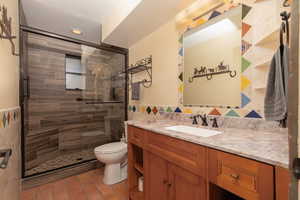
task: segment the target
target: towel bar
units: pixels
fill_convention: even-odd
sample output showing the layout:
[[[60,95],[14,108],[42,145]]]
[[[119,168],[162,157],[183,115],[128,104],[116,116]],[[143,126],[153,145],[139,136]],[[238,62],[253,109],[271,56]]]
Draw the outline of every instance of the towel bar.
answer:
[[[12,150],[10,149],[3,149],[5,150],[0,150],[0,158],[4,158],[0,164],[0,169],[6,169],[10,158],[12,154]]]

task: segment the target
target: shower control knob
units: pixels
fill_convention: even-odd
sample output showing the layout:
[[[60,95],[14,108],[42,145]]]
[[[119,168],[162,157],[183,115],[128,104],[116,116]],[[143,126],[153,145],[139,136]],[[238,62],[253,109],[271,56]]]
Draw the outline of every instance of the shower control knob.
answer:
[[[293,163],[293,172],[295,177],[299,180],[300,178],[300,158],[296,158]]]

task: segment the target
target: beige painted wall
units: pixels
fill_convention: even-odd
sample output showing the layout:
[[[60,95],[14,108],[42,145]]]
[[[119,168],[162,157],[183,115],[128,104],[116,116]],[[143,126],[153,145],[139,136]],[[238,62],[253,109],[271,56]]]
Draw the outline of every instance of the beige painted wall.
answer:
[[[178,35],[175,24],[175,20],[172,20],[167,23],[131,47],[129,51],[129,63],[133,64],[140,59],[142,59],[151,55],[153,59],[153,85],[149,88],[141,87],[141,94],[140,101],[131,101],[131,95],[129,93],[130,103],[133,103],[143,105],[170,105],[177,106],[179,102],[178,97],[178,47]],[[147,76],[145,72],[136,75],[134,81],[142,80]],[[131,90],[128,91],[131,93]]]
[[[0,40],[0,98],[0,109],[7,108],[15,107],[19,105],[19,66],[19,57],[13,56],[11,53],[11,46],[9,40]],[[6,5],[8,9],[8,15],[13,17],[13,21],[12,26],[13,34],[18,36],[19,32],[18,25],[19,27],[18,16],[18,0],[0,0],[0,5]],[[18,45],[18,40],[14,40],[17,47]],[[17,48],[17,53],[20,50]]]
[[[178,88],[182,85],[178,79],[179,64],[182,69],[180,58],[178,54],[180,44],[178,41],[180,36],[175,27],[175,18],[164,25],[160,27],[152,33],[129,48],[130,52],[129,64],[134,64],[137,60],[147,56],[153,53],[153,85],[150,89],[142,88],[140,101],[129,101],[129,105],[134,105],[138,108],[142,108],[149,105],[154,106],[164,106],[166,105],[175,107],[179,106],[184,109],[181,103],[182,99],[181,93]],[[249,43],[253,44],[258,41],[265,41],[261,44],[252,46],[249,50],[244,53],[243,57],[251,63],[249,67],[243,73],[243,93],[252,100],[242,109],[235,110],[241,116],[246,116],[251,110],[255,110],[263,117],[263,110],[266,85],[266,76],[268,71],[268,67],[256,67],[262,63],[262,61],[270,61],[278,43],[278,35],[271,34],[278,29],[278,18],[280,11],[278,8],[280,4],[275,0],[269,0],[257,3],[248,2],[253,8],[247,16],[242,20],[253,27],[250,30],[242,39]],[[209,112],[212,110],[208,108],[192,107],[193,112]],[[229,110],[225,108],[219,109],[222,114],[226,114]],[[270,10],[266,14],[265,10]],[[265,40],[270,37],[273,39]],[[142,77],[140,75],[136,77]]]
[[[20,182],[21,172],[20,135],[20,120],[14,121],[12,119],[10,125],[5,128],[0,127],[0,149],[12,148],[13,153],[9,162],[8,168],[4,170],[0,168],[0,200],[20,200]],[[12,56],[10,43],[6,40],[0,40],[0,116],[2,120],[3,111],[14,109],[19,106],[19,60],[19,56]],[[0,0],[0,6],[5,5],[8,9],[8,16],[11,16],[13,21],[12,27],[14,35],[18,35],[19,30],[18,13],[18,0]],[[16,46],[18,46],[18,40],[15,41]],[[18,53],[18,47],[17,50]]]
[[[102,39],[105,40],[121,22],[131,13],[133,9],[135,9],[138,4],[141,3],[141,0],[118,1],[113,0],[111,0],[116,2],[114,2],[106,4],[108,5],[106,6],[110,8],[110,10],[109,14],[105,15],[103,19],[102,32]]]

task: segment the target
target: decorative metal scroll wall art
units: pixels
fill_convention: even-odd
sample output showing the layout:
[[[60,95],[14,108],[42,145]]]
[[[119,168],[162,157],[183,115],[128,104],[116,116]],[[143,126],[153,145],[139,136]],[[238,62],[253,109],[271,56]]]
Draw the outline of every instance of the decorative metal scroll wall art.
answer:
[[[8,39],[11,44],[11,50],[13,55],[17,56],[20,55],[15,52],[16,50],[15,45],[13,40],[16,39],[16,36],[13,36],[12,33],[12,18],[7,16],[7,8],[4,6],[0,6],[0,12],[1,16],[0,23],[0,39]]]
[[[191,83],[193,82],[195,78],[206,77],[208,81],[212,79],[214,75],[224,74],[228,73],[232,79],[233,78],[237,75],[237,73],[235,69],[234,71],[230,70],[230,69],[229,65],[224,65],[224,62],[221,62],[218,66],[214,68],[210,68],[202,66],[201,65],[200,69],[196,68],[194,68],[194,72],[193,76],[188,79],[189,83]]]

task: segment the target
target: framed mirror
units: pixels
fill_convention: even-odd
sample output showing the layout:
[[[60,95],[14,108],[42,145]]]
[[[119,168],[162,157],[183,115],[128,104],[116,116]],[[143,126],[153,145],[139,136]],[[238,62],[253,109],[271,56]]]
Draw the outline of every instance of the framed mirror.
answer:
[[[242,7],[239,6],[214,18],[194,29],[187,31],[184,35],[183,43],[184,49],[184,81],[183,104],[188,106],[241,107],[241,67],[242,49]]]

